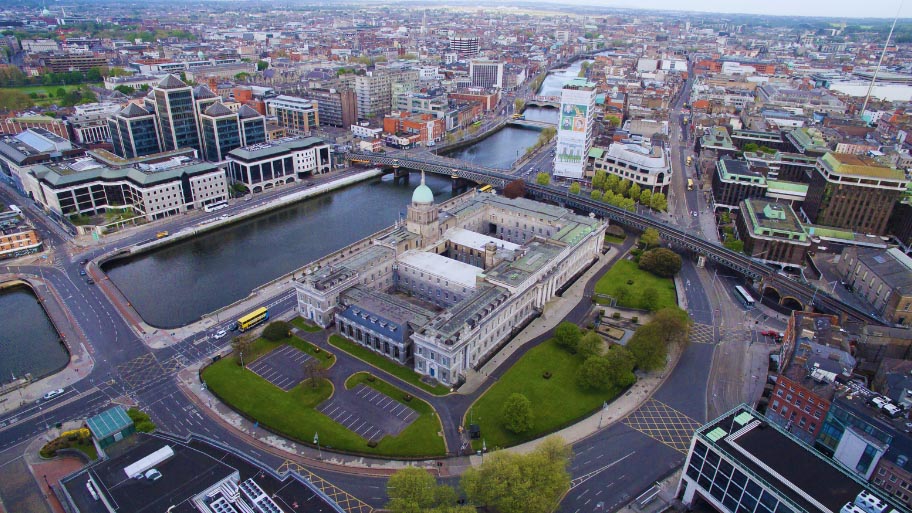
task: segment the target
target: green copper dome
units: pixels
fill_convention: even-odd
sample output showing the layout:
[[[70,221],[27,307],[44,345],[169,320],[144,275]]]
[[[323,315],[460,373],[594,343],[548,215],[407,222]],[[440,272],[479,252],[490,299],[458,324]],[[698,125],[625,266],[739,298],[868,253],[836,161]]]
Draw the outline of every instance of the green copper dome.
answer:
[[[421,184],[414,190],[412,198],[412,203],[425,204],[430,204],[434,202],[434,196],[432,191],[425,183],[424,171],[422,173]]]

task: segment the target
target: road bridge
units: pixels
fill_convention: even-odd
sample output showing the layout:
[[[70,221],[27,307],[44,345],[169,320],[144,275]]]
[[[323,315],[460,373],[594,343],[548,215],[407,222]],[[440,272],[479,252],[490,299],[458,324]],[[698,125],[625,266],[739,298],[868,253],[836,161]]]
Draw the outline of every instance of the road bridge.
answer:
[[[556,123],[541,121],[530,120],[522,119],[512,119],[506,124],[511,125],[520,126],[532,128],[536,128],[541,129],[549,127],[556,127]]]
[[[719,265],[729,268],[751,279],[759,290],[773,289],[783,298],[790,298],[803,308],[815,307],[820,310],[836,313],[844,320],[879,325],[885,324],[867,312],[846,304],[824,291],[782,275],[778,270],[756,261],[750,257],[698,237],[686,231],[670,225],[664,220],[652,216],[635,213],[582,196],[569,194],[567,189],[551,186],[544,186],[526,181],[526,192],[536,199],[560,204],[579,211],[590,212],[614,222],[640,231],[650,228],[656,229],[667,244],[703,256]],[[426,153],[415,155],[403,153],[379,154],[364,152],[348,152],[346,158],[383,166],[421,170],[426,172],[453,176],[501,188],[517,178],[501,170],[473,164],[458,160]]]
[[[530,106],[547,107],[558,108],[560,104],[560,98],[557,96],[548,96],[536,95],[531,97],[526,101],[525,105]]]

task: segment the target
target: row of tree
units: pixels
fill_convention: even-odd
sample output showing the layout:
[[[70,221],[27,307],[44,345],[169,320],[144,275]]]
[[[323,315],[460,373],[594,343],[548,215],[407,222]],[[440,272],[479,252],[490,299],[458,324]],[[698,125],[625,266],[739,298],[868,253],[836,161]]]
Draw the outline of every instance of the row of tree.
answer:
[[[662,192],[654,193],[648,189],[644,190],[637,184],[628,179],[622,179],[616,175],[607,173],[603,170],[597,170],[592,180],[592,198],[632,210],[636,203],[646,206],[658,211],[665,211],[667,207],[667,199]]]
[[[460,493],[453,487],[437,483],[436,479],[424,469],[413,467],[402,469],[391,476],[387,484],[388,503],[386,509],[393,513],[474,513],[478,508],[501,513],[547,513],[553,511],[570,486],[570,474],[567,470],[572,452],[560,437],[548,437],[535,450],[527,454],[499,451],[487,455],[480,466],[471,468],[464,473],[459,484],[466,501],[459,501]]]
[[[577,376],[577,385],[584,390],[597,390],[622,389],[630,385],[636,380],[633,373],[636,363],[632,354],[622,346],[614,345],[607,352],[604,350],[605,344],[601,336],[595,331],[582,331],[576,324],[566,321],[559,324],[555,331],[555,340],[557,344],[571,353],[578,355],[583,361]]]
[[[557,131],[555,127],[545,127],[541,132],[538,138],[534,144],[526,149],[526,155],[530,154],[549,143],[556,135]]]

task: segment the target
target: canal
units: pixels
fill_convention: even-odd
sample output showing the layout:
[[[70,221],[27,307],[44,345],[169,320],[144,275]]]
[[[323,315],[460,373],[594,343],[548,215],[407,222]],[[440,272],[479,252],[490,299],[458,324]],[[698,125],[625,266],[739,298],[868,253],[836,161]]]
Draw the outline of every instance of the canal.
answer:
[[[130,259],[112,262],[103,268],[146,322],[159,328],[174,328],[199,320],[201,316],[246,297],[254,288],[295,270],[314,260],[393,224],[400,212],[404,215],[413,190],[419,183],[419,175],[412,173],[409,184],[394,184],[391,176],[361,183],[222,228]],[[449,178],[429,174],[426,180],[438,201],[452,197]]]
[[[5,383],[29,373],[36,379],[54,372],[64,367],[69,359],[67,351],[60,341],[58,334],[33,292],[24,286],[0,290],[0,334],[0,381]]]

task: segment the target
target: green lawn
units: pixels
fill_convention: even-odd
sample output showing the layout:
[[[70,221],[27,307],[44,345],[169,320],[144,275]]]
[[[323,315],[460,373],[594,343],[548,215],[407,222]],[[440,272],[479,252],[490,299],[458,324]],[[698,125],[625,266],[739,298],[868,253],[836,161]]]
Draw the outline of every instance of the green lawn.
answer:
[[[91,83],[93,84],[59,85],[43,86],[43,85],[8,88],[0,88],[0,95],[6,94],[11,91],[18,91],[28,95],[35,92],[39,97],[33,100],[36,106],[46,107],[60,100],[56,95],[58,89],[63,88],[67,93],[75,89],[81,89],[88,92],[90,86],[103,87],[103,83]]]
[[[661,278],[638,268],[637,263],[631,260],[620,260],[596,283],[595,293],[607,294],[618,298],[618,306],[639,309],[646,309],[641,300],[642,292],[649,288],[654,288],[658,294],[658,299],[655,311],[670,306],[676,306],[676,294],[673,280],[669,278]],[[596,298],[600,302],[604,302],[600,298]],[[629,285],[628,281],[633,281]]]
[[[376,377],[373,382],[368,380],[369,374],[365,372],[359,372],[349,377],[345,383],[347,390],[362,383],[415,410],[420,416],[408,427],[395,437],[386,437],[380,441],[378,448],[383,448],[391,454],[441,455],[446,453],[445,439],[441,436],[442,427],[437,415],[433,408],[427,403],[420,399],[414,397],[409,401],[405,401],[406,392]]]
[[[606,234],[605,237],[605,243],[619,244],[623,243],[625,241],[626,237],[618,237],[610,234]]]
[[[446,395],[451,391],[447,386],[441,385],[431,386],[425,383],[420,380],[420,375],[411,369],[400,365],[388,359],[383,356],[352,342],[337,334],[332,334],[329,339],[330,344],[373,366],[385,371],[434,395]]]
[[[302,317],[297,317],[290,321],[293,326],[306,332],[317,332],[322,331],[322,328],[309,323]]]
[[[442,449],[437,453],[425,454],[427,443],[419,444],[413,440],[391,439],[382,441],[376,448],[369,447],[366,441],[334,421],[315,410],[316,406],[333,395],[333,385],[327,380],[322,380],[315,388],[308,382],[300,384],[286,393],[254,373],[238,365],[235,356],[231,355],[216,362],[204,369],[202,377],[211,391],[223,401],[250,418],[258,421],[260,425],[293,440],[311,444],[315,433],[319,433],[321,447],[380,456],[405,457],[438,456],[444,453]],[[310,344],[293,337],[283,342],[274,342],[258,339],[250,350],[254,358],[267,352],[286,342],[303,349],[307,348],[314,349]],[[428,436],[417,429],[409,435],[423,441]],[[335,360],[323,357],[324,364],[331,365]],[[418,425],[426,427],[427,423]]]
[[[548,340],[528,352],[474,403],[465,418],[466,423],[476,423],[480,426],[482,438],[489,449],[512,446],[557,430],[598,409],[604,401],[610,401],[618,394],[619,390],[595,391],[584,391],[576,385],[576,376],[583,360],[561,348],[552,340]],[[534,412],[534,424],[530,431],[520,434],[515,434],[505,429],[501,415],[502,405],[511,394],[516,392],[524,394],[532,403]],[[481,440],[472,442],[476,449],[481,449]],[[545,371],[552,373],[549,379],[542,378]]]

